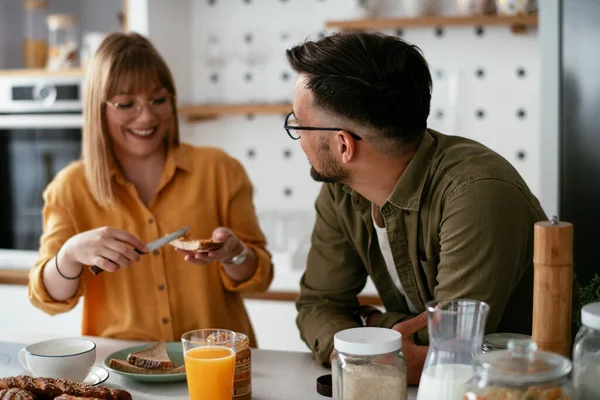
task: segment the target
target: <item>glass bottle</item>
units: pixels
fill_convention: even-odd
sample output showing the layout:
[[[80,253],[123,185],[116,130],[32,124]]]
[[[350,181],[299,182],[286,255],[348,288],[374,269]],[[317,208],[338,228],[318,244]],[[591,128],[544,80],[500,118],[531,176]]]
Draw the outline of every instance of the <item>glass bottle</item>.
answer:
[[[493,399],[562,400],[575,400],[573,386],[568,378],[572,368],[571,361],[559,354],[537,350],[537,345],[532,340],[510,340],[507,350],[503,350],[482,354],[475,359],[474,364],[475,376],[466,384],[464,399],[469,400]]]
[[[432,400],[436,399],[453,400],[464,400],[465,383],[473,376],[472,362],[474,357],[481,352],[483,336],[489,308],[487,303],[474,300],[458,299],[456,300],[436,300],[427,303],[429,343],[429,348],[422,373],[417,396],[417,400]]]
[[[334,350],[332,360],[332,383],[333,399],[338,400],[407,400],[407,373],[405,360],[401,351],[402,341],[402,336],[399,332],[389,329],[371,327],[350,328],[339,332],[334,337]]]
[[[573,351],[573,376],[575,387],[579,400],[593,400],[600,399],[600,303],[592,303],[584,306],[581,311],[581,319],[582,325],[576,336]]]
[[[47,61],[48,48],[46,27],[44,21],[47,4],[46,0],[23,0],[23,6],[25,14],[25,28],[23,44],[23,59],[25,68],[44,68]]]
[[[51,14],[46,17],[46,21],[48,28],[49,49],[48,54],[47,69],[55,71],[62,70],[74,67],[76,62],[78,45],[77,41],[75,28],[76,20],[74,16],[69,14]]]

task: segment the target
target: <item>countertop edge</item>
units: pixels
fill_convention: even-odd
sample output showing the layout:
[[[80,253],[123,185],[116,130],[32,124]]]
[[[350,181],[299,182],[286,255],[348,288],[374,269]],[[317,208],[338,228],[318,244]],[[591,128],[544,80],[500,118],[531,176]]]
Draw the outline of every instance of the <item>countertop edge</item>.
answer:
[[[264,292],[242,293],[242,295],[245,299],[277,301],[294,302],[298,295],[298,291],[272,290]],[[21,269],[0,269],[0,284],[18,285],[27,286],[29,279],[29,271]],[[377,295],[365,294],[360,294],[358,297],[361,304],[365,304],[377,306],[382,306],[381,298]]]

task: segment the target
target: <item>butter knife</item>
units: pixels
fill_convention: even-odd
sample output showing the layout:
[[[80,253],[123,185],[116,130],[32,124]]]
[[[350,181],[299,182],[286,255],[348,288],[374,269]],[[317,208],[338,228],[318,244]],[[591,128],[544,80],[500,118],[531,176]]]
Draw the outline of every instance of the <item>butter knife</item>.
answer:
[[[163,246],[184,235],[188,231],[189,225],[177,231],[172,233],[146,244],[148,245],[149,253]],[[93,275],[97,275],[104,271],[104,270],[94,265],[89,268]],[[142,255],[146,253],[139,252],[136,248],[135,251]]]

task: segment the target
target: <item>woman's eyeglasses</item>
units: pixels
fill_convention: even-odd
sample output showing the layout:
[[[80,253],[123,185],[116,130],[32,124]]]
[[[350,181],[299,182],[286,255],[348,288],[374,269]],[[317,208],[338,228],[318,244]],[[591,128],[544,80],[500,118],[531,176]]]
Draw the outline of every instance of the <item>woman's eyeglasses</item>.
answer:
[[[158,117],[167,117],[173,112],[173,100],[176,96],[170,95],[164,95],[158,96],[146,102],[133,101],[119,102],[112,102],[107,100],[106,104],[110,106],[114,109],[117,116],[122,119],[136,119],[141,113],[144,105],[148,105],[151,112]]]

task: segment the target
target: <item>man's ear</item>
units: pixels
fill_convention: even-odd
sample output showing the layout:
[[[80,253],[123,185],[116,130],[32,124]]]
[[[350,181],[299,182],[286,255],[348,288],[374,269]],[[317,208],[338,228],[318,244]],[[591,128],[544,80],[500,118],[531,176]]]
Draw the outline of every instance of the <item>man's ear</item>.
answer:
[[[336,134],[335,138],[338,152],[339,152],[342,163],[347,164],[354,160],[356,153],[356,141],[348,132],[344,130],[339,130]]]

